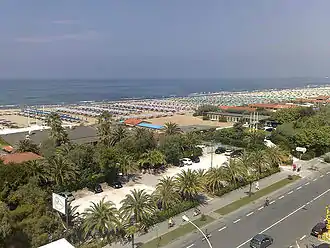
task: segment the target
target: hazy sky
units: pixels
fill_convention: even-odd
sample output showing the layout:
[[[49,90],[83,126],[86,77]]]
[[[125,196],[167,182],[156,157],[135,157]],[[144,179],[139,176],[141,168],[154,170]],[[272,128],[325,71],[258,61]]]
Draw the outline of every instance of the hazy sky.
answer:
[[[183,78],[265,77],[324,76],[330,75],[330,0],[171,0],[30,0],[0,0],[0,78],[38,78],[90,78],[94,77],[107,78]]]

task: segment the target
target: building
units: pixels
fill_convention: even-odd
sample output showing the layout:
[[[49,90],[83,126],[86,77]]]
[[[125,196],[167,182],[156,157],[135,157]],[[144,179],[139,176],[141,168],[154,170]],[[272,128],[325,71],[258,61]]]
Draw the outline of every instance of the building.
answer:
[[[130,118],[119,122],[125,124],[127,126],[133,127],[137,127],[146,128],[154,130],[162,130],[164,127],[160,125],[155,125],[145,121],[143,121],[139,119]]]
[[[30,152],[24,152],[22,153],[14,153],[5,155],[1,155],[0,158],[3,162],[5,165],[13,163],[16,164],[18,164],[34,160],[42,159],[42,157],[34,153]]]
[[[74,248],[74,246],[69,243],[66,239],[62,238],[63,239],[60,239],[56,241],[50,243],[43,246],[38,247],[40,248],[60,248],[58,247],[65,248]]]
[[[49,135],[49,130],[47,129],[45,130],[37,130],[30,132],[27,131],[23,132],[13,133],[1,135],[1,138],[10,145],[16,147],[19,142],[20,141],[26,139],[27,137],[34,143],[39,145],[40,144],[44,141],[48,139]],[[68,129],[67,130],[69,139],[74,143],[81,144],[96,143],[99,139],[96,128],[95,128],[91,126],[79,126]]]
[[[234,110],[232,111],[243,112],[254,112],[258,109],[256,108],[255,108],[247,106],[219,106],[220,109],[225,112],[227,111]]]
[[[248,123],[265,120],[269,118],[269,116],[252,114],[231,113],[219,112],[208,112],[206,114],[211,121],[219,121],[226,120],[227,122],[231,122],[235,123],[236,122],[243,121],[244,123]]]
[[[276,111],[281,109],[285,109],[298,107],[297,105],[293,104],[282,104],[278,103],[274,104],[266,103],[257,103],[255,104],[249,104],[248,106],[252,108],[256,108],[263,109],[270,111]]]

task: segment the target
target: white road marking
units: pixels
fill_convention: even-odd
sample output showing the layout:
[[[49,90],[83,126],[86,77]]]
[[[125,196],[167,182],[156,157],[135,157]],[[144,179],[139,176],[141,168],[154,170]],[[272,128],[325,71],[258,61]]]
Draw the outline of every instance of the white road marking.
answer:
[[[300,186],[296,189],[299,190],[303,187],[301,186]]]
[[[279,199],[283,199],[284,197],[284,195],[283,195],[278,198]]]
[[[328,174],[326,175],[330,174],[330,172],[329,170],[326,174]]]
[[[219,232],[222,231],[228,227],[225,226],[223,227],[218,230]]]
[[[316,178],[312,180],[314,181],[314,182],[318,179]]]
[[[190,248],[194,246],[196,244],[192,244],[188,246],[185,248]]]
[[[301,237],[300,240],[300,241],[304,239],[306,236],[307,235],[305,235]]]
[[[238,219],[233,222],[235,224],[241,220],[242,219]]]
[[[306,184],[305,182],[305,186],[309,185],[310,183],[311,182],[307,182]]]
[[[272,201],[268,204],[272,205],[271,204],[275,203],[275,200]]]
[[[259,207],[258,210],[261,210],[265,207],[261,206],[263,207]]]
[[[289,195],[293,193],[293,191],[291,191],[287,193]]]
[[[320,175],[320,178],[324,177],[324,175]]]
[[[262,234],[266,232],[270,229],[282,222],[288,218],[302,209],[307,205],[305,204],[303,205],[292,212],[285,216],[268,227],[260,232],[258,233],[261,234]],[[330,191],[330,189],[327,190],[316,197],[311,201],[314,201],[326,194]],[[239,248],[243,246],[249,242],[250,242],[253,237],[251,237],[251,238],[244,242],[235,248]]]
[[[253,214],[255,212],[251,212],[246,215],[247,217]]]

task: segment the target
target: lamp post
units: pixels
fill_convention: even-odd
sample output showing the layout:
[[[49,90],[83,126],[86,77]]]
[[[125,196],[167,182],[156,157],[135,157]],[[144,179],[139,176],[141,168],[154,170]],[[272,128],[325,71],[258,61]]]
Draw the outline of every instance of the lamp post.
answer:
[[[205,233],[195,224],[190,220],[188,216],[184,215],[183,214],[182,219],[187,222],[188,222],[194,226],[204,237],[208,244],[210,248],[213,248],[212,245],[209,240]]]

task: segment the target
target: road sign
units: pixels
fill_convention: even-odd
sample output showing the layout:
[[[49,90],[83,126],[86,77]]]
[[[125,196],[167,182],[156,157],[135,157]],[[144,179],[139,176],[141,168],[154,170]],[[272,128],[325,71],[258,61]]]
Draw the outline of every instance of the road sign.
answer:
[[[304,147],[296,147],[296,151],[299,152],[306,153],[307,149]]]
[[[67,207],[66,198],[57,194],[53,193],[52,196],[52,201],[53,209],[54,209],[66,215],[67,213]]]

